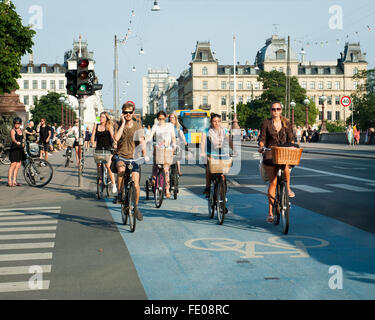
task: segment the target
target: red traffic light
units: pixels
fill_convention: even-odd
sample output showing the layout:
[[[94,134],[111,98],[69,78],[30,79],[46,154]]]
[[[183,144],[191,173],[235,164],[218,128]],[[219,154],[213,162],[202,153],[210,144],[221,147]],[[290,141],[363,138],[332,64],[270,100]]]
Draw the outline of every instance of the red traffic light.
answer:
[[[88,72],[84,71],[83,71],[79,73],[78,77],[80,80],[84,80],[88,78]]]
[[[80,60],[78,64],[79,67],[82,68],[87,68],[89,64],[89,61],[85,59],[84,60]]]

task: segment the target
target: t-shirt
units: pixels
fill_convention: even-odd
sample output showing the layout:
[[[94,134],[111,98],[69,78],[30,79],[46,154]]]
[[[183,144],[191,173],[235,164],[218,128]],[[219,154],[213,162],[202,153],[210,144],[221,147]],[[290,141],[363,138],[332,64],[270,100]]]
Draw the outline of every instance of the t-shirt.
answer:
[[[142,152],[141,148],[136,148],[139,146],[141,138],[144,138],[144,131],[142,127],[137,122],[133,120],[133,125],[130,129],[125,126],[121,137],[117,144],[117,154],[122,157],[126,159],[136,159],[140,157]],[[120,125],[118,122],[117,126],[119,129]]]
[[[208,155],[211,155],[220,154],[224,153],[222,149],[223,149],[225,142],[226,144],[225,138],[228,133],[228,131],[226,128],[222,128],[224,129],[224,139],[222,148],[219,148],[212,143],[209,137],[209,132],[210,128],[206,128],[204,131],[204,132],[206,136],[206,151]]]
[[[41,126],[40,129],[40,142],[45,143],[47,143],[46,140],[47,139],[49,135],[49,131],[51,131],[51,128],[50,127],[46,125],[45,127]],[[52,135],[51,136],[52,138]]]
[[[172,137],[175,137],[175,128],[171,123],[167,123],[163,126],[159,125],[160,124],[155,124],[152,128],[150,138],[155,134],[156,140],[156,145],[162,147],[162,146],[167,147],[171,146],[172,141]]]
[[[35,141],[35,135],[26,134],[26,141]],[[27,132],[32,134],[34,130],[34,128],[27,127],[25,130],[26,132],[27,130]]]

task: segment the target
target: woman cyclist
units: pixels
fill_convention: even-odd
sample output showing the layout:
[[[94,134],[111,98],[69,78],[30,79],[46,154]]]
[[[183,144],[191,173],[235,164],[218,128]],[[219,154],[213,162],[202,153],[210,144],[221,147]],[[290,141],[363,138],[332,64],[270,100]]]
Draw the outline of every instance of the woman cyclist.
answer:
[[[100,123],[94,126],[93,131],[91,137],[91,143],[95,150],[100,151],[105,150],[109,151],[112,147],[114,139],[114,132],[112,123],[110,118],[107,112],[102,112],[100,115]],[[111,165],[111,160],[105,164],[108,171],[109,176],[112,183],[112,193],[117,193],[117,190],[114,175],[110,169]],[[98,168],[101,164],[97,164]]]
[[[282,108],[280,102],[272,102],[270,110],[272,117],[263,121],[261,128],[259,140],[259,153],[264,153],[263,147],[269,148],[283,144],[294,144],[294,140],[292,127],[289,121],[284,117],[282,117]],[[271,151],[266,151],[264,154],[263,164],[270,182],[268,192],[269,210],[267,220],[267,222],[273,222],[272,208],[275,198],[278,166],[273,163]],[[294,193],[290,188],[290,173],[289,166],[286,164],[285,171],[289,196],[291,198],[295,197]]]
[[[148,141],[152,141],[154,134],[156,138],[156,146],[167,148],[171,146],[174,150],[176,146],[176,140],[174,126],[170,123],[166,123],[167,114],[163,111],[158,111],[157,117],[158,123],[154,124],[151,130],[150,134],[146,140],[146,144]],[[169,190],[170,186],[169,176],[169,172],[170,164],[164,164],[164,168],[166,184],[165,189],[165,194],[167,198],[170,198],[170,194]],[[152,171],[153,184],[155,181],[157,168],[155,164]]]
[[[185,147],[187,144],[185,137],[182,130],[180,129],[180,125],[178,121],[177,120],[177,116],[173,113],[171,113],[168,118],[170,124],[171,123],[174,127],[175,135],[178,146],[184,144]],[[176,163],[179,176],[182,176],[181,168],[181,164],[179,160],[177,160]]]
[[[210,120],[211,123],[210,128],[205,129],[202,135],[200,155],[204,160],[207,156],[207,160],[210,161],[210,155],[215,155],[226,154],[223,150],[224,143],[227,142],[233,151],[233,144],[231,139],[230,139],[228,130],[221,127],[221,116],[217,114],[213,113]],[[206,186],[203,193],[208,197],[210,190],[211,178],[211,174],[209,170],[208,161],[206,167]]]

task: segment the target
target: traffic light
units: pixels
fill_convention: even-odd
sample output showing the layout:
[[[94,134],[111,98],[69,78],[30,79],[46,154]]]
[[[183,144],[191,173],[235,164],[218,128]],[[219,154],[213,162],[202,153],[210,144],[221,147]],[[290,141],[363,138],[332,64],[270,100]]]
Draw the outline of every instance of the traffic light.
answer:
[[[93,82],[91,80],[93,71],[89,71],[89,60],[87,59],[82,59],[78,61],[77,68],[77,95],[91,95]]]
[[[65,75],[65,76],[67,79],[67,86],[66,84],[67,94],[69,95],[76,96],[77,92],[77,71],[75,70],[68,70]]]

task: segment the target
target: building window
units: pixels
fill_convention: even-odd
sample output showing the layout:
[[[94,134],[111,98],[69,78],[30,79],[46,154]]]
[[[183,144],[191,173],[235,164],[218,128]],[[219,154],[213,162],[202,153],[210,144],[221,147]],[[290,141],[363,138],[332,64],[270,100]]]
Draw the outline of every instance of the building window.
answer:
[[[55,80],[51,80],[50,83],[50,88],[51,90],[55,90]]]
[[[334,119],[339,120],[340,120],[340,111],[336,111],[335,116],[336,114],[336,118]]]
[[[311,68],[306,68],[305,70],[305,74],[308,75],[312,74],[311,73]]]
[[[33,80],[33,89],[38,89],[38,81],[37,80]]]
[[[285,52],[286,54],[285,50],[281,50],[283,49],[276,51],[276,60],[283,60],[287,59],[284,57],[286,57]]]
[[[59,66],[56,66],[54,70],[55,73],[59,73],[60,71],[60,70]]]
[[[341,85],[340,81],[336,81],[336,90],[340,90]]]
[[[47,90],[45,89],[47,89],[47,81],[46,80],[42,80],[41,85],[41,89]]]
[[[238,73],[239,75],[243,75],[244,73],[243,68],[238,68]]]
[[[221,99],[221,105],[226,106],[227,104],[227,97],[226,96],[222,96]]]
[[[323,75],[324,73],[324,69],[322,68],[318,68],[318,73],[319,75]]]
[[[358,73],[358,69],[356,66],[353,70],[353,75],[357,75]]]
[[[243,90],[243,82],[239,82],[238,84],[238,88],[239,90]]]
[[[353,89],[356,90],[358,89],[358,81],[353,81]]]
[[[331,111],[327,111],[327,120],[332,120],[332,112]]]
[[[64,80],[59,80],[59,88],[60,90],[64,89]]]
[[[323,89],[323,81],[319,81],[318,83],[318,87],[319,89]]]
[[[305,89],[307,88],[307,81],[302,81],[301,86],[304,90]]]
[[[310,83],[310,89],[315,89],[315,83],[316,82],[312,81]]]
[[[234,90],[234,81],[231,81],[230,84],[230,89],[233,90]]]
[[[327,89],[332,89],[332,83],[333,82],[329,81],[327,83]]]
[[[251,96],[247,96],[246,101],[248,103],[250,103],[252,101]]]
[[[208,71],[207,67],[203,67],[202,70],[202,75],[208,75]]]
[[[35,105],[36,104],[38,100],[38,96],[33,96],[33,104]]]
[[[332,96],[327,96],[327,105],[332,105]]]
[[[280,70],[278,71],[283,73],[284,71],[283,67],[281,67],[278,69]]]
[[[202,61],[208,61],[208,53],[206,52],[202,52]]]
[[[249,81],[247,82],[246,83],[246,89],[251,89],[251,82]]]
[[[230,104],[233,105],[234,105],[234,96],[231,96],[230,99]]]
[[[33,73],[33,68],[34,67],[30,66],[28,68],[28,73]]]
[[[254,86],[256,90],[259,90],[260,88],[260,83],[259,82],[255,82],[255,86]]]
[[[41,72],[44,73],[46,73],[47,69],[46,71],[46,66],[42,66],[41,68]]]
[[[29,81],[28,80],[24,80],[23,84],[23,88],[25,89],[29,89]]]
[[[23,101],[24,105],[29,105],[29,96],[28,95],[23,97]]]
[[[330,70],[331,75],[332,74],[336,74],[336,68],[332,67]]]
[[[203,89],[208,89],[208,81],[203,81],[203,86],[202,84]]]
[[[340,105],[340,96],[335,96],[335,105]]]
[[[231,68],[227,67],[225,69],[225,74],[230,75],[231,73]]]
[[[221,81],[221,88],[222,90],[226,90],[226,81]]]
[[[238,103],[243,104],[243,96],[239,96],[238,99]]]
[[[208,103],[208,96],[203,96],[202,99],[202,103],[203,105],[207,105]]]
[[[227,120],[227,116],[226,112],[222,112],[222,121],[226,121]]]

